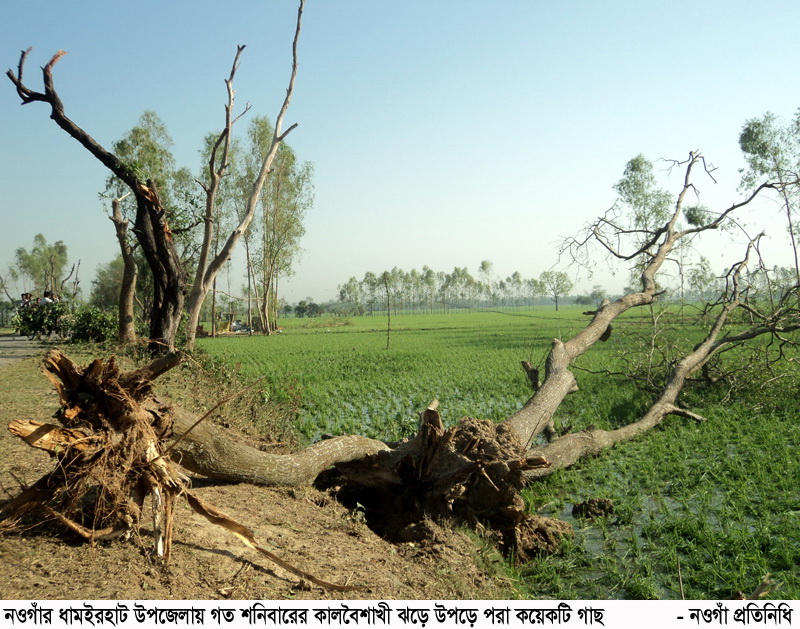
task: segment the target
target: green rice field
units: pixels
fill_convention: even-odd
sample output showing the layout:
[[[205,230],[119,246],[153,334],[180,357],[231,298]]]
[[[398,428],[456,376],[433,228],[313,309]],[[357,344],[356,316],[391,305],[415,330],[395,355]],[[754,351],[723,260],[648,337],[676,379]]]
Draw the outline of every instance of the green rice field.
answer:
[[[564,518],[573,524],[577,536],[559,555],[538,559],[520,567],[505,566],[519,584],[521,596],[556,598],[725,598],[754,590],[768,572],[779,587],[770,597],[800,599],[800,494],[798,368],[792,361],[770,372],[752,355],[738,358],[751,370],[738,374],[739,389],[721,384],[711,388],[687,387],[681,403],[709,419],[704,424],[672,416],[646,435],[533,485],[526,494],[532,512]],[[357,433],[391,441],[414,433],[418,412],[437,397],[444,420],[451,424],[464,415],[501,420],[518,409],[530,396],[530,387],[519,363],[525,359],[541,367],[553,337],[567,338],[588,321],[579,309],[567,308],[557,312],[550,309],[393,317],[387,350],[386,316],[284,320],[284,333],[269,337],[243,336],[199,340],[202,349],[249,378],[263,377],[264,395],[297,411],[298,430],[310,441],[324,434]],[[633,421],[654,398],[627,379],[595,371],[622,371],[637,355],[659,357],[692,345],[702,338],[702,329],[689,318],[670,313],[659,320],[659,337],[651,341],[649,311],[642,309],[617,320],[610,342],[598,345],[578,362],[579,393],[569,396],[558,413],[556,424],[574,430],[593,425],[608,429]],[[610,518],[588,521],[571,518],[573,504],[594,497],[613,499],[616,511]],[[730,352],[725,358],[735,365],[737,356]]]
[[[299,430],[311,440],[322,434],[357,433],[390,441],[414,433],[418,413],[434,398],[438,399],[445,422],[454,422],[464,416],[501,420],[518,409],[532,393],[520,364],[522,359],[541,364],[554,337],[567,338],[589,320],[577,308],[559,311],[491,312],[393,317],[387,350],[386,316],[285,320],[283,333],[267,337],[231,336],[198,341],[202,349],[232,365],[239,364],[243,376],[264,378],[265,392],[277,402],[299,402]],[[588,399],[571,410],[589,423],[601,422],[619,400],[609,390],[602,403]],[[603,345],[595,357],[587,357],[582,364],[599,367],[613,348]],[[638,317],[625,321],[629,325],[640,321]]]

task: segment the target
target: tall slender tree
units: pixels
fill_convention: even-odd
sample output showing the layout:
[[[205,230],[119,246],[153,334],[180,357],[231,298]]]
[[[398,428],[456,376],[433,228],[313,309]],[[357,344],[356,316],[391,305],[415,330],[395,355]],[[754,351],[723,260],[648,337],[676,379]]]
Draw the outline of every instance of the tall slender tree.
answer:
[[[275,157],[271,175],[267,181],[261,198],[255,223],[257,236],[253,238],[256,254],[251,265],[257,280],[259,299],[259,312],[263,331],[269,335],[277,326],[279,296],[278,285],[280,278],[290,275],[293,261],[299,250],[299,242],[305,231],[303,220],[313,201],[313,166],[309,163],[299,163],[294,152],[288,144],[282,143]],[[252,179],[253,173],[264,158],[269,149],[274,130],[267,117],[256,117],[251,121],[248,131],[248,148],[243,151],[240,177],[246,182]]]
[[[776,116],[769,112],[760,118],[748,120],[743,127],[739,137],[739,143],[748,164],[748,169],[743,172],[742,183],[743,187],[750,188],[767,179],[780,184],[776,191],[786,217],[788,234],[792,245],[795,276],[796,283],[800,283],[800,254],[798,250],[798,239],[800,235],[800,222],[797,217],[798,205],[800,201],[800,192],[795,185],[788,185],[800,179],[800,110],[798,110],[792,123],[782,127]]]
[[[250,226],[260,202],[264,187],[272,171],[274,162],[285,137],[298,125],[294,124],[284,131],[283,122],[293,93],[297,70],[297,46],[301,29],[304,0],[300,0],[292,49],[292,68],[286,95],[277,117],[269,142],[250,187],[239,222],[224,242],[215,256],[211,257],[211,246],[214,230],[216,199],[222,180],[228,170],[231,145],[232,128],[237,119],[233,117],[233,104],[234,98],[233,79],[238,66],[238,60],[244,47],[240,45],[227,83],[228,101],[225,110],[225,127],[219,136],[212,150],[208,165],[208,183],[202,184],[206,193],[205,229],[194,281],[187,309],[188,316],[186,345],[188,350],[194,347],[197,327],[203,303],[221,268],[229,260],[238,241]]]

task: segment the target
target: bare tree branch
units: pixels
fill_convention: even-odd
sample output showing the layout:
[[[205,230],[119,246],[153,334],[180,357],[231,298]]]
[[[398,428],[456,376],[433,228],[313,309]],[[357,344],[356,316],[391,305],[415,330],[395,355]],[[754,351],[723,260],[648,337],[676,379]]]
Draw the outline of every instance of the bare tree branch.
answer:
[[[565,396],[577,389],[577,383],[569,368],[573,361],[588,350],[598,341],[615,318],[630,308],[652,303],[658,293],[655,276],[680,241],[697,230],[678,230],[676,226],[681,215],[686,194],[692,188],[690,179],[694,166],[702,160],[700,154],[693,152],[685,164],[684,183],[675,203],[673,211],[665,226],[656,231],[658,238],[647,241],[653,245],[658,242],[656,249],[651,253],[642,247],[636,248],[639,254],[647,253],[648,257],[640,276],[642,291],[630,293],[599,309],[588,326],[568,341],[554,339],[545,367],[545,377],[538,390],[522,409],[503,422],[514,430],[521,442],[529,444],[548,426],[556,410]],[[765,182],[743,201],[733,205],[719,215],[712,224],[717,225],[728,215],[752,202],[761,191],[773,186]],[[673,403],[688,373],[672,379],[680,383],[671,400],[669,395],[661,402],[663,408]],[[723,324],[731,307],[727,305],[723,319],[717,321],[719,327]],[[715,340],[720,331],[716,326],[712,330]],[[751,242],[747,252],[755,245]],[[735,305],[739,303],[737,294]],[[707,230],[713,227],[704,226]]]
[[[231,116],[233,97],[232,82],[243,47],[239,47],[229,78],[226,82],[228,93],[228,106],[226,106],[226,127],[221,171],[214,171],[215,159],[214,154],[222,138],[218,139],[209,164],[212,183],[207,192],[206,232],[207,236],[204,240],[205,255],[201,255],[201,261],[198,265],[196,276],[189,299],[188,311],[189,319],[187,326],[187,349],[193,349],[201,306],[219,271],[231,256],[234,248],[249,226],[255,214],[261,193],[280,145],[284,139],[297,125],[293,124],[286,131],[282,131],[283,122],[292,97],[298,68],[297,47],[301,30],[304,5],[305,0],[300,0],[297,15],[296,28],[292,45],[292,65],[290,77],[285,97],[276,120],[271,146],[264,159],[259,173],[252,187],[250,195],[238,226],[231,233],[217,255],[209,261],[211,222],[213,218],[214,196],[226,164],[230,141]]]
[[[154,292],[151,315],[151,352],[167,351],[173,347],[183,306],[186,281],[186,276],[173,242],[172,236],[158,192],[151,181],[141,181],[132,168],[125,164],[115,155],[104,148],[65,114],[64,107],[55,89],[52,73],[53,67],[66,53],[59,50],[43,69],[45,92],[40,94],[25,86],[22,79],[25,62],[31,48],[21,54],[17,76],[11,69],[6,74],[15,86],[23,104],[40,100],[51,106],[51,118],[130,188],[136,197],[137,209],[134,231],[153,275]]]

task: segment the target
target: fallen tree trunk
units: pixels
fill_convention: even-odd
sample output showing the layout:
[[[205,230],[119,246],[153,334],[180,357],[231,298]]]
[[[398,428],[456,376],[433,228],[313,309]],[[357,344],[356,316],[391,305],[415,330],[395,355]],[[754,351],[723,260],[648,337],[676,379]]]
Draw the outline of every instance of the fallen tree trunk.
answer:
[[[357,436],[338,437],[316,443],[299,452],[279,455],[266,453],[238,442],[218,427],[196,421],[196,417],[182,410],[174,412],[175,445],[170,448],[170,456],[188,470],[220,480],[268,485],[301,486],[313,484],[326,469],[334,465],[337,471],[326,482],[333,485],[338,498],[353,509],[358,505],[364,509],[368,524],[384,538],[394,541],[419,541],[436,536],[430,520],[450,520],[491,531],[499,546],[524,560],[543,551],[552,552],[558,548],[561,535],[572,535],[571,526],[560,521],[526,514],[524,501],[520,493],[526,482],[524,473],[548,467],[544,456],[528,455],[510,428],[485,420],[465,419],[458,425],[445,431],[434,401],[422,414],[418,434],[391,449],[382,442]]]
[[[324,470],[337,463],[343,463],[389,449],[383,442],[359,436],[342,436],[322,441],[294,454],[269,454],[238,441],[219,427],[203,422],[197,425],[197,417],[182,409],[173,409],[174,435],[180,439],[170,449],[170,457],[187,470],[220,480],[231,482],[247,482],[260,485],[281,486],[308,486]]]

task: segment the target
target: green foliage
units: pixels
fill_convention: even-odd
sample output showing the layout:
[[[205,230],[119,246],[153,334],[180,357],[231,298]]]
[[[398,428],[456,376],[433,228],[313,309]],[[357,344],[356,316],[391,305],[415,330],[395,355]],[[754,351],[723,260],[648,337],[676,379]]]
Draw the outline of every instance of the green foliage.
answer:
[[[752,188],[765,179],[778,184],[794,184],[800,176],[800,111],[799,109],[792,124],[783,125],[770,111],[761,118],[748,120],[741,131],[739,139],[740,147],[748,164],[748,169],[742,171],[742,187]],[[778,190],[777,195],[786,215],[786,228],[790,238],[794,260],[795,279],[800,282],[800,257],[798,242],[800,227],[796,218],[800,197],[800,188],[796,185],[785,185]]]
[[[757,185],[759,178],[765,175],[785,182],[796,176],[798,159],[797,134],[798,129],[797,125],[782,127],[776,116],[768,111],[763,117],[748,120],[743,127],[739,137],[739,144],[748,164],[748,170],[743,172],[743,185],[749,187]]]
[[[540,276],[539,280],[544,290],[556,304],[556,310],[558,310],[558,303],[559,297],[567,294],[573,289],[573,284],[569,277],[565,272],[545,271]]]
[[[172,151],[173,142],[164,123],[154,111],[148,110],[143,113],[134,127],[122,138],[113,144],[112,150],[142,184],[150,180],[157,189],[174,236],[183,243],[186,250],[192,239],[191,233],[184,231],[187,227],[197,222],[198,209],[202,204],[199,199],[199,189],[191,172],[185,168],[177,168]],[[107,179],[105,192],[101,196],[112,198],[121,198],[129,191],[123,182],[112,175]],[[129,195],[122,203],[123,214],[129,218],[135,216],[135,198]]]
[[[115,340],[118,332],[118,316],[115,310],[104,310],[91,306],[82,306],[69,316],[67,329],[67,333],[73,342],[92,342],[101,343]]]
[[[66,245],[61,240],[50,245],[42,234],[37,234],[34,238],[33,246],[30,251],[20,246],[15,252],[16,266],[14,273],[26,282],[32,283],[28,291],[42,296],[45,291],[57,292],[60,288],[68,258]]]
[[[643,156],[639,154],[627,163],[624,172],[623,177],[614,187],[621,200],[629,209],[632,226],[638,229],[653,231],[663,226],[670,216],[672,199],[669,193],[657,187],[653,164]]]
[[[115,308],[119,302],[120,294],[120,288],[122,281],[124,269],[124,262],[121,255],[114,258],[111,262],[97,266],[95,278],[92,281],[92,288],[90,296],[90,303],[97,308],[106,309]]]
[[[67,304],[59,302],[44,305],[20,308],[12,321],[12,325],[31,338],[41,338],[55,333],[63,340],[69,340],[73,342],[103,342],[115,340],[117,335],[117,314],[113,311],[105,311],[93,306],[83,305],[71,311]]]
[[[165,125],[154,111],[148,110],[141,115],[138,122],[124,137],[113,144],[113,151],[129,168],[140,181],[144,182],[151,180],[162,194],[166,193],[175,163],[171,150],[173,142]],[[123,185],[112,177],[109,181],[109,187],[116,187],[113,193],[116,198],[124,193],[124,189],[118,187]]]
[[[64,318],[68,311],[67,306],[61,302],[55,302],[49,304],[20,308],[12,321],[12,325],[21,331],[20,333],[31,338],[38,338],[56,333],[65,337]]]
[[[95,277],[91,282],[92,287],[89,300],[89,304],[101,310],[107,310],[118,309],[120,297],[120,288],[123,282],[124,264],[122,256],[118,256],[109,262],[98,266]],[[148,269],[146,261],[138,248],[134,251],[134,259],[138,268],[136,287],[136,296],[134,304],[136,319],[144,325],[143,334],[147,334],[146,329],[149,322],[150,309],[149,305],[152,298],[153,288],[152,276]]]
[[[703,206],[692,206],[684,209],[684,215],[690,226],[697,227],[701,226],[709,222],[713,218],[709,210]]]

